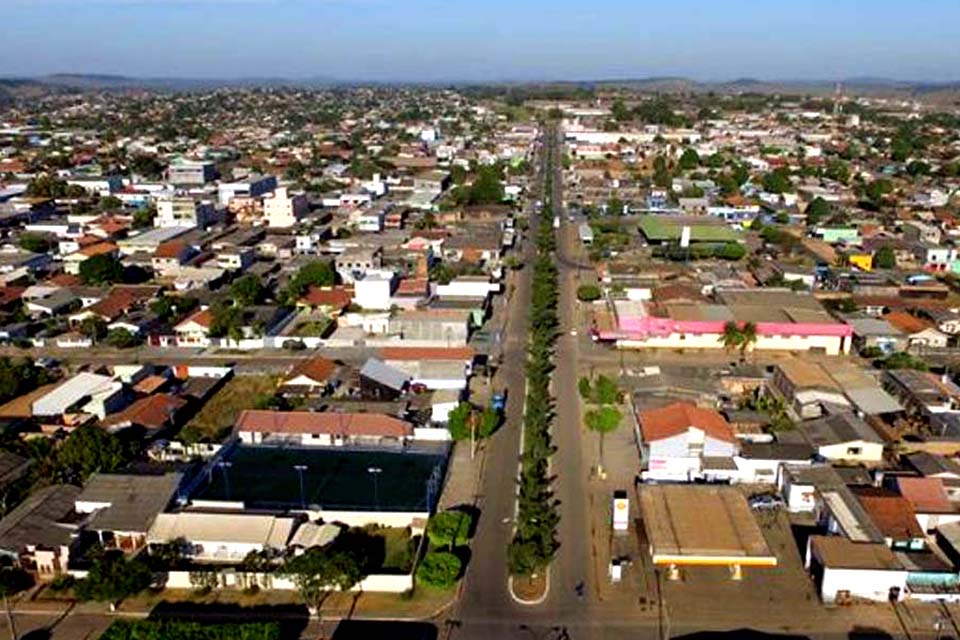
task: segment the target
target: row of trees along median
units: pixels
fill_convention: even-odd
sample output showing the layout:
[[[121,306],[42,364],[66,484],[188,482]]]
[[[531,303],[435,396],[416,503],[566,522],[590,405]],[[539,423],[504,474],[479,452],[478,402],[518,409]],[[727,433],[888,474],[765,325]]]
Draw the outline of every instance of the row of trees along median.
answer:
[[[536,238],[538,254],[533,270],[527,370],[527,388],[523,432],[524,436],[518,496],[518,511],[515,534],[508,551],[509,571],[515,576],[531,576],[546,568],[552,559],[557,548],[556,531],[559,518],[549,476],[549,459],[555,449],[552,443],[550,429],[553,418],[554,407],[549,385],[558,326],[557,306],[558,298],[557,272],[552,255],[555,248],[555,238],[551,225],[540,223]],[[545,176],[546,201],[543,209],[548,214],[552,212],[551,191],[551,176],[548,169]],[[547,168],[552,166],[553,146],[548,147]]]

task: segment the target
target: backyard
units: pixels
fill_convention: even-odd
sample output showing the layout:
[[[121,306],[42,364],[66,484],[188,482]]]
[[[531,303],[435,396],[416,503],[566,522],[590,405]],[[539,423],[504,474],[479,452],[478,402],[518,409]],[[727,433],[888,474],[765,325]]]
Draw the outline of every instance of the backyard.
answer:
[[[208,401],[183,429],[181,437],[189,441],[221,441],[228,435],[242,410],[255,408],[259,399],[273,394],[277,386],[276,378],[266,375],[244,376],[234,376]]]

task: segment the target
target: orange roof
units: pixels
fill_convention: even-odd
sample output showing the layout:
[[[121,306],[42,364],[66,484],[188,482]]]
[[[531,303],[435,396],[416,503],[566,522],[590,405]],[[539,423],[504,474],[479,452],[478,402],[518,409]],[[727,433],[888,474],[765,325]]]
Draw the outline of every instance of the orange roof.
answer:
[[[8,286],[0,287],[0,305],[5,305],[20,299],[26,289],[24,287]]]
[[[908,538],[924,538],[924,533],[918,523],[914,509],[906,499],[900,496],[883,492],[871,488],[855,492],[859,501],[883,535],[896,540],[902,540]]]
[[[311,286],[305,295],[300,298],[299,303],[304,305],[315,306],[323,306],[339,308],[343,308],[349,305],[352,299],[352,292],[342,287],[336,287],[326,288]]]
[[[942,479],[933,477],[898,477],[897,486],[900,493],[905,499],[911,503],[915,511],[930,513],[953,513],[957,511],[948,498]]]
[[[475,350],[470,347],[453,347],[449,348],[439,347],[385,347],[380,350],[380,357],[385,361],[418,360],[463,361],[472,361],[475,356]]]
[[[78,286],[82,284],[82,280],[78,276],[65,273],[58,273],[47,280],[45,284],[56,286],[67,287]]]
[[[209,328],[213,320],[212,312],[208,309],[203,309],[192,314],[176,325],[177,328],[192,322],[206,328]]]
[[[185,252],[188,247],[186,243],[178,241],[170,241],[158,245],[153,255],[160,258],[179,258]]]
[[[150,375],[139,381],[133,388],[137,393],[152,394],[167,384],[169,381],[166,377],[159,375]]]
[[[406,279],[406,278],[399,281],[396,293],[399,294],[424,294],[426,291],[430,280],[423,278]]]
[[[932,323],[902,311],[894,311],[883,316],[883,319],[895,327],[906,333],[917,333],[933,326]]]
[[[687,403],[679,402],[661,408],[639,412],[638,418],[640,422],[644,440],[649,441],[659,440],[672,437],[686,432],[691,427],[699,429],[711,437],[729,442],[733,442],[735,438],[732,427],[719,413],[713,410],[703,409]]]
[[[176,412],[187,404],[186,400],[169,394],[157,394],[139,399],[124,410],[107,418],[104,424],[111,424],[130,423],[149,428],[158,429],[165,427]]]
[[[319,356],[311,358],[300,363],[294,367],[286,378],[287,381],[292,380],[297,377],[304,376],[315,382],[322,382],[327,380],[333,376],[338,367],[337,363],[324,357]]]
[[[118,249],[117,245],[111,242],[101,242],[87,246],[80,249],[79,253],[80,253],[88,257],[92,257],[97,255],[115,253]]]
[[[237,431],[247,432],[286,434],[319,434],[357,436],[407,437],[413,435],[413,428],[409,423],[392,417],[380,414],[338,413],[320,413],[305,411],[282,412],[266,410],[244,410],[237,421]]]

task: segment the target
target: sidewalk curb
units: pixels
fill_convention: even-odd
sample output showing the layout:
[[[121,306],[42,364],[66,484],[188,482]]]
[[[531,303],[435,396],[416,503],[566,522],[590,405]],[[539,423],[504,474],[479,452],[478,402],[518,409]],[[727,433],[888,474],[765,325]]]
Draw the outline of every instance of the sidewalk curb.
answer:
[[[546,582],[546,587],[543,594],[535,600],[524,600],[515,594],[513,585],[514,583],[514,578],[511,574],[508,578],[508,592],[512,600],[517,603],[524,606],[536,606],[545,602],[550,592],[550,567],[548,566],[546,570],[545,578]]]

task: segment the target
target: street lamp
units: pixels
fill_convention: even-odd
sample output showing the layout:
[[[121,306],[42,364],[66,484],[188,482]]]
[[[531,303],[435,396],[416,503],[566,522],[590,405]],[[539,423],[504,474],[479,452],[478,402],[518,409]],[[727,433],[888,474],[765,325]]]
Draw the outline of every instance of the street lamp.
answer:
[[[293,467],[298,473],[299,479],[300,496],[301,508],[305,509],[305,502],[304,483],[303,472],[310,468],[306,465],[302,464],[298,464]]]
[[[228,501],[231,497],[228,469],[232,467],[232,463],[225,461],[218,461],[216,464],[222,471],[225,488],[225,495]]]
[[[378,467],[368,467],[367,471],[371,476],[373,480],[374,494],[374,498],[375,506],[379,511],[378,482],[378,475],[383,472],[382,468]]]

